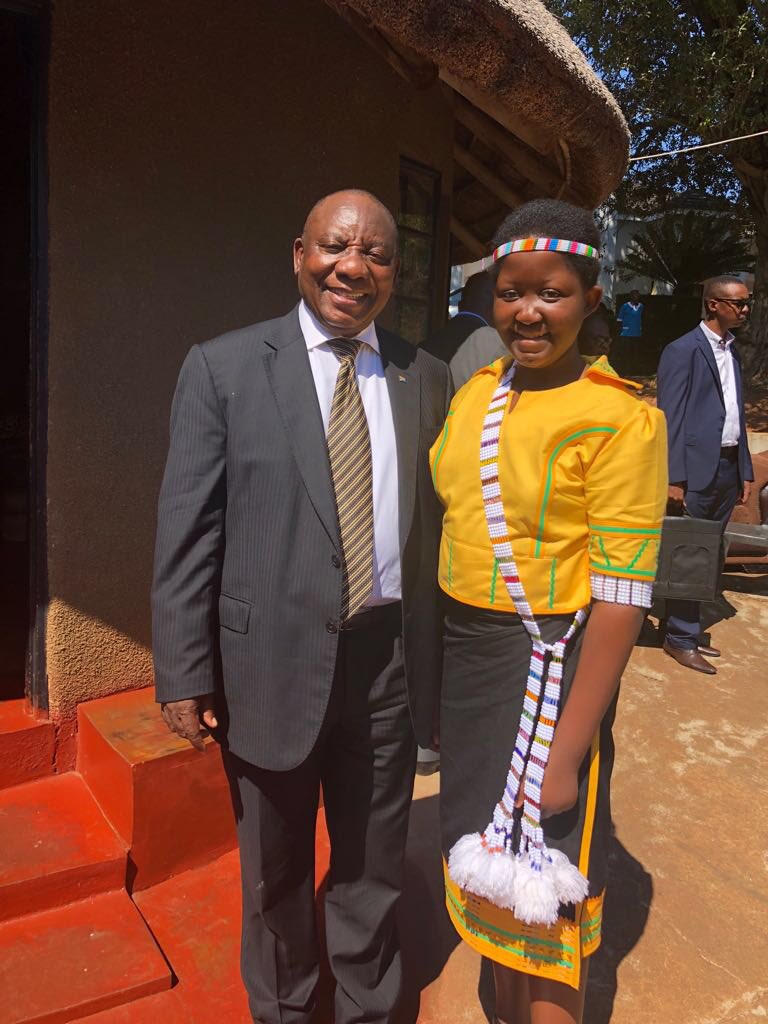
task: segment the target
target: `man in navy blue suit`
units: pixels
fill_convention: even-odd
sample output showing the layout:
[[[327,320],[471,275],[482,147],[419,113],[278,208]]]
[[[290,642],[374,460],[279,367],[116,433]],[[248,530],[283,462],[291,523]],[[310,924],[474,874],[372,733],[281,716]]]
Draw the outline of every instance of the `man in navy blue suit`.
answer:
[[[704,319],[697,328],[665,347],[658,369],[658,405],[666,415],[668,426],[670,511],[687,511],[691,516],[720,522],[724,528],[736,504],[747,501],[753,476],[745,426],[741,364],[732,333],[745,325],[750,309],[749,291],[737,277],[719,276],[705,282],[703,297]],[[720,651],[701,642],[698,602],[668,601],[664,651],[685,667],[708,674],[716,674],[716,668],[703,656],[719,657]]]

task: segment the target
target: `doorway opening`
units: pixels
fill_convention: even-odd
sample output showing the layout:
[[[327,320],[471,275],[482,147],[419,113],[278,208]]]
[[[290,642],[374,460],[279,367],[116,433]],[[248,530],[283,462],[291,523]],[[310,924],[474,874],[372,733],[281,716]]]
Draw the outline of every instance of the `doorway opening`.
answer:
[[[39,99],[41,60],[41,29],[39,16],[0,7],[0,138],[4,139],[0,152],[0,307],[2,312],[3,366],[0,387],[0,702],[24,697],[26,683],[31,697],[35,606],[34,548],[36,540],[32,513],[36,494],[38,394],[38,355],[36,343],[37,229],[36,219],[39,141]]]

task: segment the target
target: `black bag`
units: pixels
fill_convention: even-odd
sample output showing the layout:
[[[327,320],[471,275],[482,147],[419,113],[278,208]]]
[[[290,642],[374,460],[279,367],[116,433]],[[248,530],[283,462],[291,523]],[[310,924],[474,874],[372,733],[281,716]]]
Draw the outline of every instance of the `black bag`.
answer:
[[[722,523],[685,516],[666,516],[663,521],[658,567],[653,593],[654,600],[661,599],[670,600],[715,601],[722,562]]]

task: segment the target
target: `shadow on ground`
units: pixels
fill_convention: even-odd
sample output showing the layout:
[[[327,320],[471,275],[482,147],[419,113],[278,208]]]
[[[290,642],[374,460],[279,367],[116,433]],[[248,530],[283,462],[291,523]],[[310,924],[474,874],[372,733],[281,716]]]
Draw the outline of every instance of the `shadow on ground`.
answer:
[[[722,587],[724,591],[757,596],[768,596],[768,574],[761,565],[758,571],[753,570],[742,573],[728,572],[724,573],[722,579]]]
[[[399,910],[399,919],[404,971],[404,994],[395,1024],[417,1024],[422,992],[440,975],[460,939],[450,923],[444,904],[442,861],[439,840],[439,796],[435,794],[415,800],[412,804],[403,892]]]
[[[714,601],[701,603],[701,616],[702,630],[706,631],[721,622],[733,618],[738,614],[738,610],[725,595],[729,593],[757,596],[768,596],[768,573],[763,572],[761,566],[759,571],[727,571],[722,574],[720,582],[720,592]],[[650,616],[662,621],[665,611],[665,603],[661,601],[654,604],[643,624],[636,646],[653,648],[662,646],[663,637],[659,631],[658,625]],[[704,642],[711,642],[712,638],[704,632]]]
[[[609,868],[601,947],[591,958],[584,1017],[585,1024],[610,1024],[618,986],[617,975],[619,966],[635,947],[645,930],[653,897],[653,881],[651,876],[614,835],[609,846]]]
[[[460,941],[445,912],[441,855],[439,845],[439,798],[436,792],[413,800],[403,892],[399,913],[404,972],[404,997],[395,1024],[418,1024],[420,1008],[423,1021],[454,1024],[446,1014],[448,1005],[461,1021],[493,1020],[494,992],[492,964],[474,954],[453,956]],[[584,1024],[609,1024],[617,991],[617,972],[622,961],[631,953],[645,930],[653,895],[652,877],[613,834],[609,844],[609,866],[602,946],[591,959]]]

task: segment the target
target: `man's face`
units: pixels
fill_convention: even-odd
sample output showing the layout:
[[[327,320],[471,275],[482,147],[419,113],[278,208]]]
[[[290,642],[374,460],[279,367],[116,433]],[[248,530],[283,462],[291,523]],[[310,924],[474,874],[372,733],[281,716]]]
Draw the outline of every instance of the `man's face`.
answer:
[[[713,314],[724,331],[737,331],[746,324],[750,309],[749,305],[744,305],[749,299],[749,291],[745,285],[733,282],[717,285],[717,296],[707,300],[708,313]]]
[[[317,319],[329,330],[339,337],[354,337],[374,320],[385,307],[392,293],[398,267],[396,234],[384,208],[372,198],[350,193],[341,193],[322,202],[309,217],[302,236],[294,241],[294,266],[300,294]]]
[[[607,321],[598,315],[592,315],[585,320],[579,333],[578,338],[579,351],[584,355],[592,355],[599,356],[608,354],[610,350],[612,341]]]
[[[630,299],[633,304],[638,304],[640,300],[640,295],[637,290],[633,290],[630,295]]]

